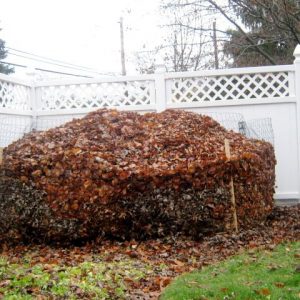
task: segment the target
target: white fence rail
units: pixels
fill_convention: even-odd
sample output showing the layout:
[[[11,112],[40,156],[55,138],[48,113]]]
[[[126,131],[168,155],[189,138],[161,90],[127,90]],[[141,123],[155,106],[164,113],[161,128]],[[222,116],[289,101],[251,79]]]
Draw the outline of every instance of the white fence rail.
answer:
[[[70,80],[33,83],[15,79],[9,76],[0,75],[0,146],[4,146],[34,127],[39,130],[46,129],[55,126],[99,108],[107,107],[141,112],[162,111],[168,108],[184,109],[200,113],[209,113],[235,115],[237,120],[243,116],[247,120],[263,118],[271,120],[274,132],[274,144],[278,163],[276,171],[277,178],[276,199],[300,199],[300,45],[295,52],[296,59],[294,65],[204,71],[196,72],[172,73],[159,73],[152,75],[143,75],[136,77],[125,77],[104,79]]]

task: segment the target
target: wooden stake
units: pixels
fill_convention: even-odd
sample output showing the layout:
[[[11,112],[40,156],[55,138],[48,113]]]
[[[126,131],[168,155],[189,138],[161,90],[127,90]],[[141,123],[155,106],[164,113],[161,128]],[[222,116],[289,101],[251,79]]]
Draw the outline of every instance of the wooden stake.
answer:
[[[233,223],[235,231],[238,232],[238,225],[236,208],[236,204],[234,186],[233,178],[231,175],[230,185],[231,201],[232,205],[233,217]],[[227,160],[230,161],[231,159],[230,146],[229,141],[230,140],[226,139],[224,141],[225,148],[225,152]]]
[[[0,147],[0,167],[2,165],[3,159],[3,149],[4,148]]]

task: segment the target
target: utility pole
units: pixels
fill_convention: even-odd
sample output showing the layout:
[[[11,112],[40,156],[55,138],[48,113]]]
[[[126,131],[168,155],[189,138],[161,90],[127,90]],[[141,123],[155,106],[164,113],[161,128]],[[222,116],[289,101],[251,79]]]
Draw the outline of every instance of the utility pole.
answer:
[[[214,19],[213,26],[213,38],[214,48],[215,64],[215,69],[219,69],[219,65],[218,50],[217,40],[216,29],[216,22]]]
[[[121,58],[122,72],[122,76],[124,76],[126,75],[125,58],[124,41],[124,36],[123,21],[123,17],[121,17],[120,20],[120,34],[121,50]]]
[[[177,72],[177,37],[175,32],[174,40],[173,51],[174,51],[173,55],[174,57],[173,61],[174,67],[175,72]]]

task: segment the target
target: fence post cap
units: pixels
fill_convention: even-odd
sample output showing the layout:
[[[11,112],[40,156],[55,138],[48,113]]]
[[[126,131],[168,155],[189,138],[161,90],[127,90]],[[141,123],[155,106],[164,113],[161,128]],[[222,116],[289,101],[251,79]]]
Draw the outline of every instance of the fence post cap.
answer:
[[[298,44],[295,49],[293,54],[295,58],[295,62],[300,62],[300,44]]]

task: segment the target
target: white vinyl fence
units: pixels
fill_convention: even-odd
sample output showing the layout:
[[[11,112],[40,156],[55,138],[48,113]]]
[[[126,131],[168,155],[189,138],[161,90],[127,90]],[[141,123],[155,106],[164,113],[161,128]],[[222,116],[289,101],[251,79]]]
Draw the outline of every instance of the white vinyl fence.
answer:
[[[200,113],[209,114],[218,118],[221,123],[231,120],[234,124],[225,127],[238,130],[240,121],[246,120],[250,124],[257,119],[263,119],[271,122],[274,134],[274,143],[278,165],[276,171],[277,180],[276,199],[300,199],[300,44],[295,51],[295,63],[291,65],[202,71],[198,72],[168,73],[161,72],[151,75],[141,75],[137,77],[124,77],[109,79],[66,80],[33,83],[16,79],[10,76],[0,75],[0,147],[5,146],[25,133],[33,129],[42,130],[59,125],[74,118],[82,116],[91,111],[103,107],[142,112],[159,112],[169,108],[183,109]]]

